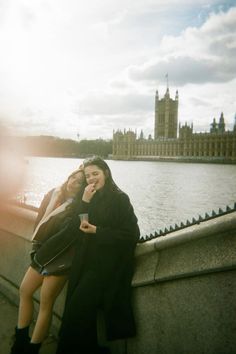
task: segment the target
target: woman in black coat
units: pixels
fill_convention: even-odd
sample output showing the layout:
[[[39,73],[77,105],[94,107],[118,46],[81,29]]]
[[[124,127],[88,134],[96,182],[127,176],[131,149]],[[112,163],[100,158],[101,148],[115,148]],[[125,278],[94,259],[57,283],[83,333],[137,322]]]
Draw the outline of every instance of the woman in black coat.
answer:
[[[15,340],[11,350],[11,354],[29,354],[38,353],[42,342],[46,336],[50,325],[53,306],[56,299],[67,281],[68,275],[68,269],[71,265],[73,235],[68,234],[67,230],[73,214],[73,207],[76,197],[81,200],[85,185],[85,180],[83,170],[76,170],[71,174],[63,185],[50,191],[44,198],[40,206],[32,239],[33,247],[31,254],[32,261],[30,266],[26,272],[20,287],[20,299],[18,321],[15,333]],[[33,296],[35,292],[40,286],[40,302],[39,311],[32,335],[31,342],[28,334],[30,325],[33,317]]]
[[[57,354],[70,354],[75,353],[88,354],[103,353],[102,349],[97,344],[97,310],[102,308],[104,315],[107,340],[115,340],[135,336],[135,327],[131,305],[131,283],[133,272],[135,246],[139,238],[139,228],[137,224],[137,220],[128,196],[117,187],[112,178],[110,170],[105,161],[98,157],[84,160],[84,171],[87,184],[83,195],[82,202],[72,222],[72,229],[78,232],[78,241],[76,247],[76,251],[70,273],[67,297],[60,333]],[[88,211],[88,221],[83,221],[80,225],[78,213]]]

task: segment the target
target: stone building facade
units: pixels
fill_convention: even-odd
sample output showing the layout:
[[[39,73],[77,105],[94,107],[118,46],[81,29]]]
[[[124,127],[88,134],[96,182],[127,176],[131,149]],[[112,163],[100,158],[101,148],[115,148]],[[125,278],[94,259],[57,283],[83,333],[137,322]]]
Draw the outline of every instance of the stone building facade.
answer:
[[[157,160],[161,159],[170,160],[196,160],[213,162],[216,161],[236,163],[236,117],[235,119],[233,131],[226,131],[224,117],[222,112],[218,124],[214,118],[209,132],[201,133],[193,133],[193,126],[186,123],[178,126],[178,92],[176,92],[175,100],[170,98],[169,89],[168,87],[164,98],[160,99],[156,91],[155,104],[154,140],[150,135],[148,139],[144,139],[142,131],[138,138],[137,133],[131,130],[123,132],[119,130],[113,132],[113,159],[132,160]]]
[[[154,135],[154,139],[163,138],[177,138],[178,116],[178,90],[176,93],[175,100],[171,99],[169,93],[169,89],[168,87],[165,95],[163,99],[159,99],[158,91],[156,91],[155,102],[155,120]]]

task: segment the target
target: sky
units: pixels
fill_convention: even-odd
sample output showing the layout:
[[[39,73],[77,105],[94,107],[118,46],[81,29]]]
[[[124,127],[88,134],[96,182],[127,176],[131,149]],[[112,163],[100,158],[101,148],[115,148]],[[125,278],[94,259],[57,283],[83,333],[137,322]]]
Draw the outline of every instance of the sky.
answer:
[[[217,121],[223,111],[227,129],[232,129],[236,111],[235,97],[236,89],[236,0],[223,1],[215,0],[85,0],[0,0],[0,122],[8,126],[15,134],[26,135],[50,135],[77,140],[102,138],[112,139],[113,130],[122,129],[143,130],[146,137],[154,132],[154,109],[155,93],[158,89],[160,99],[165,95],[167,85],[166,74],[168,73],[170,95],[174,100],[176,89],[179,93],[179,123],[193,123],[194,132],[208,131],[214,116]]]

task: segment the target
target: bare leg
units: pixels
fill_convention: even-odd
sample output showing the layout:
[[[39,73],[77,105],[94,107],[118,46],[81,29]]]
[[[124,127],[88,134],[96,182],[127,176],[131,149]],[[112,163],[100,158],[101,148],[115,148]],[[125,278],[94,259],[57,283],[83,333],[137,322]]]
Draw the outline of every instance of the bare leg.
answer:
[[[32,336],[31,343],[41,343],[45,338],[48,332],[51,321],[53,306],[56,299],[59,294],[64,286],[67,280],[67,276],[45,276],[43,280],[42,286],[40,294],[40,305],[39,312],[34,330]]]
[[[29,267],[22,281],[20,288],[20,301],[17,327],[19,328],[23,328],[29,326],[32,320],[33,314],[33,295],[35,292],[41,285],[43,281],[43,276],[41,275],[35,270],[31,267]]]

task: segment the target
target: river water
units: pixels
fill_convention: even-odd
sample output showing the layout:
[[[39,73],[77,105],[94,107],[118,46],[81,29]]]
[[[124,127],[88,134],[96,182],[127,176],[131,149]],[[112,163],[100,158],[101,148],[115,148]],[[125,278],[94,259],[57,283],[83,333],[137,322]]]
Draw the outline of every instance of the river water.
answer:
[[[111,169],[113,177],[118,186],[129,195],[139,221],[142,236],[152,233],[157,230],[191,219],[200,215],[204,216],[206,212],[211,213],[212,210],[218,211],[220,207],[224,209],[226,205],[233,206],[236,201],[236,165],[205,164],[197,163],[152,162],[132,161],[118,161],[108,160],[107,162]],[[52,188],[59,185],[65,181],[68,175],[82,163],[82,159],[52,158],[48,158],[28,157],[28,165],[27,180],[24,189],[27,200],[27,204],[38,206],[45,193]]]

